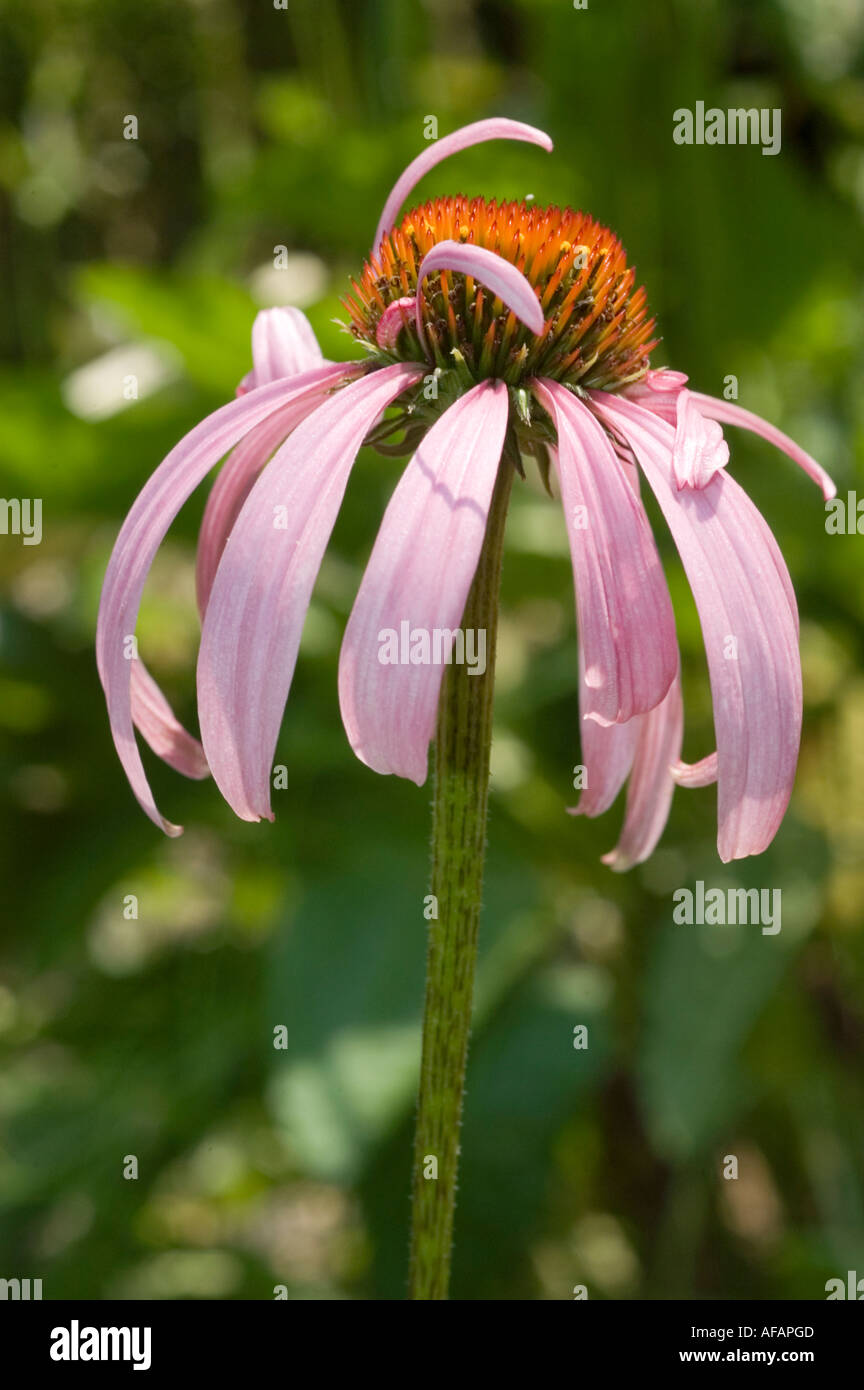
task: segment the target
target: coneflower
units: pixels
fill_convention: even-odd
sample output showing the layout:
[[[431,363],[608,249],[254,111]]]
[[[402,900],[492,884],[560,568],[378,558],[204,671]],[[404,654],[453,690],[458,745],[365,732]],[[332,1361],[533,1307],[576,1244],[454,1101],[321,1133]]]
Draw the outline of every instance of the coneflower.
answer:
[[[461,1104],[482,882],[498,593],[505,517],[513,477],[530,465],[558,483],[572,554],[580,648],[578,688],[586,785],[575,814],[600,815],[629,780],[624,828],[606,863],[623,870],[649,856],[665,824],[674,787],[718,784],[718,853],[725,862],[765,850],[783,818],[795,776],[802,712],[797,606],[785,561],[763,517],[729,473],[723,423],[749,428],[783,450],[832,497],[834,485],[816,462],[780,431],[734,404],[689,391],[683,373],[650,369],[655,324],[618,238],[583,212],[459,196],[430,200],[397,217],[418,180],[445,156],[487,139],[510,138],[552,148],[548,135],[517,122],[497,118],[469,126],[427,148],[403,173],[386,203],[369,257],[345,299],[349,331],[368,353],[361,362],[325,363],[310,327],[297,309],[260,313],[253,329],[253,369],[230,402],[193,429],[160,465],[134,503],[110,558],[100,608],[96,649],[115,743],[135,795],[151,819],[171,835],[180,831],[160,815],[145,776],[133,725],[157,753],[189,776],[211,775],[240,818],[269,818],[273,757],[311,593],[358,451],[364,443],[411,457],[387,507],[345,632],[338,673],[342,718],[354,752],[373,769],[425,782],[430,742],[436,743],[432,889],[440,914],[431,927],[416,1161],[412,1295],[446,1297]],[[182,729],[130,645],[147,570],[174,516],[208,472],[228,454],[203,517],[196,568],[202,635],[198,664],[200,743]],[[692,766],[681,762],[683,717],[674,615],[639,486],[639,469],[654,494],[682,559],[701,620],[713,697],[716,749]],[[456,665],[381,663],[379,634],[407,623],[423,632],[475,627],[489,634],[487,675],[475,681]],[[438,1159],[438,1180],[425,1182],[421,1169],[428,1154]]]

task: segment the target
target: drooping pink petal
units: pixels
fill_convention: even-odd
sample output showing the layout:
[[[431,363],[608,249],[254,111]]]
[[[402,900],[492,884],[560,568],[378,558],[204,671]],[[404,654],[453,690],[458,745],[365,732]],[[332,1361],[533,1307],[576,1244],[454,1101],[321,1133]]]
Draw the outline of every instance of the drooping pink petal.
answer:
[[[772,560],[778,579],[786,596],[791,618],[795,627],[796,639],[799,631],[799,618],[796,598],[793,585],[782,553],[774,535],[761,513],[754,506],[752,520],[755,527],[759,530],[762,545]],[[667,435],[663,435],[659,442],[669,439]],[[628,450],[632,453],[631,445],[627,445]],[[655,431],[655,436],[663,433]],[[673,453],[673,472],[674,470],[674,451]]]
[[[580,741],[585,778],[578,805],[566,808],[569,814],[596,817],[605,812],[612,805],[629,774],[635,750],[638,725],[638,716],[622,724],[603,725],[586,713],[591,707],[591,693],[585,683],[585,668],[584,653],[580,643],[578,656],[579,676]],[[626,480],[641,504],[638,471],[628,448],[626,458],[618,454]],[[554,449],[550,447],[549,452],[555,464],[556,476],[560,472]]]
[[[424,342],[421,285],[426,276],[439,271],[450,270],[470,276],[489,289],[536,334],[542,333],[545,320],[534,288],[518,268],[490,250],[470,244],[462,244],[448,239],[437,243],[424,257],[418,269],[415,311],[416,328],[420,344]]]
[[[227,538],[260,471],[272,453],[298,424],[320,404],[320,395],[307,394],[267,418],[238,443],[225,462],[210,492],[201,525],[196,556],[196,590],[199,612],[203,618],[213,581]]]
[[[680,682],[677,674],[667,695],[656,708],[632,721],[637,726],[636,745],[628,788],[624,825],[617,845],[602,861],[617,872],[623,872],[648,858],[654,849],[667,821],[675,784],[669,767],[680,755],[683,732],[683,709]]]
[[[836,487],[829,475],[811,456],[784,433],[757,415],[731,402],[695,392],[690,392],[691,399],[704,416],[724,424],[736,425],[750,430],[783,451],[807,473],[820,487],[827,501],[836,496]]]
[[[679,489],[686,487],[700,489],[706,486],[717,472],[729,462],[729,449],[720,426],[717,422],[702,415],[688,390],[683,389],[677,394],[675,440],[672,463],[674,476]]]
[[[202,523],[196,559],[196,583],[199,611],[203,614],[209,589],[225,540],[260,467],[279,442],[318,402],[318,395],[310,395],[267,418],[235,447],[211,492]],[[290,307],[263,311],[257,317],[252,329],[253,359],[257,364],[238,387],[238,395],[270,382],[324,365],[324,360],[310,324],[301,311]],[[201,778],[210,775],[201,744],[179,724],[157,683],[139,660],[133,663],[131,674],[132,721],[154,752],[178,771],[190,777]]]
[[[678,650],[671,601],[647,516],[606,434],[587,406],[554,380],[540,380],[533,383],[538,398],[556,425],[559,446],[552,456],[558,473],[573,566],[580,644],[584,662],[582,718],[594,718],[602,724],[621,723],[658,705],[668,690],[678,667]]]
[[[695,763],[691,764],[678,760],[672,765],[672,774],[677,785],[688,788],[700,788],[716,783],[718,774],[718,763],[716,750]]]
[[[674,432],[661,419],[626,400],[603,392],[591,392],[594,409],[630,442],[672,532],[696,601],[705,642],[713,698],[718,764],[718,851],[723,862],[761,852],[771,842],[785,813],[794,780],[801,726],[802,698],[794,593],[778,547],[756,507],[726,471],[720,471],[702,491],[677,490],[672,466]]]
[[[312,414],[291,433],[253,486],[227,541],[211,591],[204,620],[198,666],[199,714],[203,744],[216,784],[237,815],[246,820],[271,819],[270,790],[272,762],[313,585],[343,497],[350,471],[365,434],[395,397],[422,378],[425,368],[416,364],[399,364],[379,370],[347,387]]]
[[[373,244],[373,254],[377,253],[384,235],[390,230],[405,199],[426,173],[449,156],[476,144],[495,139],[507,139],[525,142],[540,146],[548,152],[554,147],[550,137],[543,132],[524,123],[504,118],[491,118],[470,124],[433,142],[408,165],[394,186],[385,203],[376,231]]]
[[[252,330],[253,369],[243,379],[238,390],[238,394],[279,379],[299,374],[325,364],[323,356],[311,325],[301,310],[287,305],[261,311],[256,317]]]
[[[202,745],[178,721],[167,699],[140,659],[130,661],[130,692],[132,721],[152,750],[161,758],[184,776],[198,780],[205,778],[210,774]]]
[[[383,519],[344,635],[339,668],[339,692],[343,722],[355,754],[376,772],[400,775],[422,785],[426,778],[428,746],[433,737],[441,682],[478,562],[507,425],[509,392],[503,382],[484,382],[454,403],[428,432],[397,485]],[[476,680],[493,678],[478,669],[485,660],[485,635],[462,635],[463,653],[477,669]],[[411,633],[417,634],[415,655],[423,657],[423,635],[428,644],[427,663],[403,664],[402,658],[410,658]]]
[[[584,713],[590,702],[591,693],[584,684],[584,659],[580,648],[580,685],[579,704],[581,716],[580,731],[582,764],[585,770],[585,782],[577,806],[567,808],[569,814],[596,817],[602,814],[612,805],[630,772],[636,747],[640,717],[637,716],[623,724],[602,725]]]
[[[346,367],[338,364],[310,371],[288,383],[281,381],[257,389],[224,406],[202,421],[173,449],[145,485],[124,522],[110,558],[102,590],[96,636],[97,663],[105,692],[114,743],[135,795],[152,822],[173,836],[182,830],[163,819],[154,802],[134,736],[130,701],[131,647],[143,586],[154,556],[175,515],[207,473],[239,439],[279,407],[308,393],[323,394],[345,377]]]

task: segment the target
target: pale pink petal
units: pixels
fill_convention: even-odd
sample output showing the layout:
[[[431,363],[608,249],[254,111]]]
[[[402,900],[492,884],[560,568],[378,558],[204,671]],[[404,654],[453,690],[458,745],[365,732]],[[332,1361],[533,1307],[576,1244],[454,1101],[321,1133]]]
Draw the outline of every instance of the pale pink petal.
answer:
[[[186,777],[201,780],[210,774],[202,746],[178,721],[165,696],[140,659],[130,661],[130,692],[132,720],[152,750],[167,763]]]
[[[321,397],[318,393],[306,395],[275,412],[241,440],[228,457],[218,475],[209,495],[200,530],[196,558],[196,590],[199,612],[203,618],[212,584],[227,538],[258,475],[272,453],[298,424],[320,404]]]
[[[590,693],[584,679],[584,655],[580,643],[578,656],[579,678],[580,740],[585,779],[578,805],[566,808],[569,814],[596,817],[605,812],[614,802],[629,774],[635,750],[639,716],[621,724],[602,725],[585,713],[591,708]],[[619,456],[626,479],[638,500],[640,496],[639,474],[632,459]],[[557,476],[559,468],[555,449],[549,448]]]
[[[780,583],[786,595],[792,620],[795,626],[796,636],[799,631],[799,618],[796,597],[789,572],[777,541],[761,513],[754,506],[753,513],[753,523],[760,532],[761,541],[772,560]],[[678,437],[676,432],[676,448],[678,441]],[[674,452],[673,454],[673,472],[674,470]],[[627,449],[632,453],[628,444]]]
[[[472,277],[491,291],[536,334],[542,333],[545,318],[535,290],[516,266],[489,250],[469,244],[461,244],[451,240],[445,240],[436,244],[423,259],[418,269],[417,283],[418,287],[415,308],[416,328],[421,345],[424,341],[421,286],[424,278],[433,273],[444,270],[455,271]]]
[[[820,487],[826,500],[833,498],[836,494],[836,487],[829,475],[811,456],[784,433],[755,414],[731,402],[695,392],[690,392],[691,398],[703,415],[724,424],[736,425],[750,430],[783,451],[807,473]]]
[[[767,525],[745,493],[724,469],[702,491],[678,490],[672,469],[673,431],[660,418],[621,398],[601,392],[591,392],[594,409],[629,441],[656,497],[676,543],[696,601],[704,637],[712,688],[718,760],[718,851],[723,862],[761,852],[771,842],[785,813],[795,776],[802,712],[801,674],[791,585],[776,544],[766,541]]]
[[[343,498],[350,471],[365,434],[395,397],[422,378],[425,368],[416,364],[398,364],[374,372],[326,402],[291,433],[253,486],[227,541],[211,591],[204,620],[198,666],[199,714],[203,744],[216,784],[237,815],[246,820],[271,819],[270,790],[273,757],[314,582]]]
[[[401,775],[421,785],[426,780],[428,746],[433,737],[444,662],[450,658],[453,642],[444,636],[435,664],[434,634],[453,634],[459,626],[480,553],[508,420],[508,390],[502,382],[484,382],[450,406],[425,437],[400,480],[388,505],[344,636],[339,669],[339,689],[343,723],[356,756],[377,772]],[[400,644],[413,632],[426,632],[433,664],[384,664],[387,633],[393,633]],[[480,647],[466,645],[464,651],[479,669]],[[491,671],[469,678],[491,681]]]
[[[310,392],[321,394],[344,378],[347,367],[337,364],[306,373],[289,383],[282,381],[261,387],[222,407],[195,427],[170,453],[146,483],[123,524],[108,564],[101,597],[96,640],[97,663],[106,697],[115,747],[137,799],[153,823],[174,836],[181,830],[163,819],[155,805],[134,736],[130,696],[132,643],[142,589],[155,554],[174,517],[202,479],[240,438],[283,404]]]
[[[680,682],[677,675],[664,699],[656,708],[632,721],[637,726],[637,740],[627,795],[624,825],[616,848],[603,857],[603,862],[617,872],[623,872],[648,858],[654,849],[667,821],[675,784],[669,767],[679,757],[683,731],[683,711]]]
[[[470,124],[433,142],[408,165],[394,186],[385,203],[373,241],[373,253],[377,253],[383,237],[393,226],[400,208],[410,193],[427,172],[448,157],[475,144],[497,139],[507,139],[531,143],[551,152],[553,145],[550,137],[543,132],[524,123],[504,118],[491,118]]]
[[[310,393],[283,409],[275,412],[256,427],[235,447],[219,474],[208,499],[199,535],[196,557],[196,589],[199,611],[203,619],[209,592],[227,536],[262,466],[294,426],[320,403],[321,395]],[[131,676],[132,721],[154,752],[183,775],[200,779],[210,774],[201,744],[180,725],[158,685],[139,659],[133,663]]]
[[[252,346],[253,368],[243,379],[238,390],[239,395],[275,380],[299,374],[324,365],[323,355],[310,323],[302,311],[289,305],[261,311],[256,317],[252,330]]]
[[[718,761],[716,750],[697,762],[692,764],[677,760],[672,766],[671,771],[677,785],[688,788],[700,788],[716,783],[718,774]]]
[[[611,806],[629,775],[636,746],[640,716],[621,724],[600,725],[595,719],[587,718],[584,713],[590,702],[590,693],[584,683],[584,660],[580,649],[580,686],[579,703],[582,716],[580,725],[581,757],[585,773],[585,782],[577,806],[566,808],[571,815],[599,816]]]
[[[558,383],[541,379],[532,384],[540,402],[552,417],[558,433],[558,448],[553,453],[567,525],[573,567],[580,643],[584,666],[582,719],[594,718],[602,724],[623,723],[657,705],[667,693],[679,663],[672,606],[653,536],[643,507],[606,434],[587,406]]]
[[[677,394],[676,411],[676,429],[672,465],[678,488],[688,487],[698,489],[705,487],[717,471],[725,467],[729,460],[729,449],[719,424],[700,413],[689,391],[683,389]]]

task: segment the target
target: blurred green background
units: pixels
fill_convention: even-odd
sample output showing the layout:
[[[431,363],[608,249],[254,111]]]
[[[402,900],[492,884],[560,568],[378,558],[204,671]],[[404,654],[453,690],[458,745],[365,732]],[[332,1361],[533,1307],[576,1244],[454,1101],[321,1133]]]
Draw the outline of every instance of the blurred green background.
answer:
[[[460,155],[428,176],[421,191],[525,197],[586,207],[623,237],[664,334],[655,356],[715,395],[733,373],[741,402],[788,430],[832,471],[842,495],[855,488],[864,452],[862,257],[864,205],[864,12],[859,0],[621,0],[577,10],[566,0],[225,0],[32,0],[0,6],[0,227],[2,263],[0,464],[3,496],[43,498],[42,545],[1,536],[2,975],[0,990],[0,1277],[42,1277],[45,1298],[220,1298],[383,1299],[403,1297],[424,949],[429,790],[376,776],[353,759],[339,721],[335,678],[340,636],[399,463],[361,455],[316,591],[277,756],[290,770],[273,826],[237,822],[210,782],[191,784],[147,758],[160,806],[188,831],[165,841],[138,811],[114,754],[91,650],[101,576],[121,519],[156,463],[188,428],[227,399],[249,366],[249,329],[259,306],[292,302],[307,310],[329,357],[354,354],[333,320],[396,174],[423,145],[423,117],[436,114],[441,134],[484,115],[509,114],[549,130],[555,154],[497,142]],[[724,868],[715,855],[715,791],[678,792],[660,849],[641,870],[615,877],[598,860],[616,839],[622,805],[590,824],[566,816],[579,755],[572,583],[560,510],[532,485],[516,488],[505,568],[487,893],[459,1199],[454,1294],[465,1299],[567,1299],[581,1282],[593,1298],[821,1298],[826,1279],[864,1268],[864,817],[863,538],[827,535],[818,490],[771,446],[730,430],[734,471],[765,513],[788,559],[801,606],[806,720],[797,786],[786,822],[766,856]],[[194,728],[194,543],[205,494],[185,508],[151,575],[138,630],[145,659]],[[672,891],[700,880],[782,889],[783,929],[673,927]],[[783,108],[783,153],[674,145],[671,112],[696,104]],[[658,524],[682,642],[689,759],[713,747],[710,701],[697,618],[676,557]],[[137,373],[141,399],[124,402],[117,382]],[[589,1049],[573,1050],[573,1028],[589,1025]],[[723,1180],[725,1156],[738,1156],[739,1180]],[[138,117],[138,141],[122,138],[128,114]],[[287,268],[273,270],[276,245],[288,246]]]

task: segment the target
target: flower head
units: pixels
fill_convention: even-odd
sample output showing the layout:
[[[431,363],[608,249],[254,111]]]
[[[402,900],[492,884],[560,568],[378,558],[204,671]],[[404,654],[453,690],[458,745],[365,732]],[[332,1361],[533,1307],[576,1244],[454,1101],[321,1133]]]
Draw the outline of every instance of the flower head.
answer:
[[[415,184],[440,158],[483,140],[509,137],[552,149],[548,136],[518,122],[496,119],[469,126],[427,148],[405,171],[387,200],[370,255],[345,299],[350,334],[368,351],[366,361],[325,362],[307,320],[296,309],[266,310],[253,326],[253,366],[232,401],[202,422],[173,449],[144,487],[123,525],[106,572],[97,632],[97,656],[117,750],[141,806],[168,834],[180,833],[156,809],[135,738],[135,726],[156,753],[188,776],[212,774],[226,799],[243,819],[272,818],[269,787],[273,756],[312,590],[360,445],[411,455],[384,515],[345,633],[338,676],[343,722],[356,755],[375,770],[424,782],[442,678],[442,664],[381,664],[378,634],[401,626],[456,635],[479,557],[497,472],[532,458],[557,481],[570,539],[580,643],[578,686],[586,785],[575,814],[600,815],[630,777],[623,834],[606,861],[619,870],[648,857],[662,831],[675,786],[718,785],[718,850],[724,861],[762,851],[777,832],[794,781],[802,708],[796,603],[785,562],[765,521],[730,474],[723,424],[748,427],[785,451],[831,496],[834,487],[820,466],[782,433],[739,406],[692,392],[681,372],[650,369],[655,324],[618,238],[583,212],[457,196],[426,201],[398,217]],[[207,473],[225,457],[201,524],[196,577],[203,631],[197,666],[201,743],[182,728],[129,643],[150,564],[174,516]],[[640,490],[640,471],[655,496],[681,556],[700,614],[713,695],[717,749],[692,766],[681,762],[683,715],[674,615]]]
[[[409,211],[368,260],[345,302],[352,334],[365,345],[407,361],[430,355],[439,369],[451,368],[457,351],[475,380],[494,379],[518,385],[539,374],[570,385],[613,389],[644,376],[649,364],[654,322],[648,315],[644,290],[635,288],[635,274],[617,237],[586,214],[523,202],[503,203],[459,196],[435,199]],[[512,276],[513,303],[505,298],[509,282],[494,283],[497,260],[517,269],[524,283]]]

